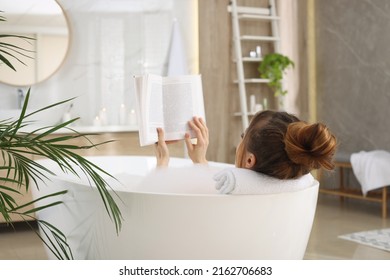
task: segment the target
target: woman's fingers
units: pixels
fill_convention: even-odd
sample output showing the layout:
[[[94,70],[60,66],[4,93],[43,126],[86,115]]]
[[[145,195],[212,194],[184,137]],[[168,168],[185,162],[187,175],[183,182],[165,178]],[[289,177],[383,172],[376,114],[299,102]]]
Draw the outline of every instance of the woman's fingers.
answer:
[[[203,143],[203,142],[208,143],[208,137],[209,139],[208,133],[208,129],[203,119],[196,117],[194,117],[193,120],[189,121],[189,125],[192,130],[194,131],[197,138],[199,143],[199,141]]]
[[[196,118],[196,122],[197,120],[199,127],[201,128],[202,134],[206,137],[204,138],[208,138],[208,129],[206,125],[204,120],[201,118]]]
[[[186,133],[185,136],[184,141],[185,139],[185,143],[187,148],[190,153],[193,151],[193,145],[191,141],[191,138],[189,133]]]
[[[158,140],[158,141],[155,145],[155,152],[157,160],[157,165],[158,167],[163,166],[168,166],[169,160],[169,151],[167,145],[165,141],[165,134],[163,129],[161,128],[157,128]]]
[[[207,149],[208,145],[208,129],[203,120],[197,117],[194,117],[193,120],[189,121],[189,126],[195,133],[197,140],[196,144],[192,144],[192,142],[189,133],[185,133],[185,142],[188,150],[188,154],[194,163],[207,163],[206,156]]]
[[[163,129],[161,128],[157,128],[158,139],[158,143],[160,144],[165,143],[165,134]]]

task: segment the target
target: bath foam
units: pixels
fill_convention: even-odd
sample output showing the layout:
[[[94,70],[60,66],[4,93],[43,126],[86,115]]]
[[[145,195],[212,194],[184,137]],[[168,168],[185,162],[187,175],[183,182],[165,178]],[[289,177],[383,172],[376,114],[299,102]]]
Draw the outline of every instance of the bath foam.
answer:
[[[139,192],[162,193],[191,194],[218,194],[218,192],[215,188],[215,182],[213,179],[214,174],[221,170],[223,168],[204,165],[192,165],[194,166],[182,167],[173,167],[156,169],[152,171],[142,179],[134,189]]]

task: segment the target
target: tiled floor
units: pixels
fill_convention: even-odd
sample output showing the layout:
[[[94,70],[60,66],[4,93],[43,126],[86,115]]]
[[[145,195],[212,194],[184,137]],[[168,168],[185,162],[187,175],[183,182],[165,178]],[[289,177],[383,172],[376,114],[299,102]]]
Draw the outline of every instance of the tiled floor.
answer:
[[[338,238],[339,235],[362,231],[372,230],[390,227],[390,219],[381,219],[381,208],[379,204],[369,202],[353,200],[346,200],[342,205],[337,197],[320,194],[316,215],[311,235],[306,252],[305,259],[328,259],[332,260],[343,259],[390,259],[390,252],[385,251]]]
[[[33,231],[29,229],[25,226],[18,226],[14,232],[10,229],[5,229],[4,226],[0,226],[0,259],[19,260],[39,260],[46,259],[46,253],[41,241]]]
[[[304,259],[390,259],[390,252],[384,251],[337,238],[338,235],[360,231],[371,230],[390,227],[390,218],[384,220],[380,216],[380,208],[378,204],[349,200],[341,206],[337,198],[324,195],[320,195],[316,216],[312,232]],[[44,249],[40,241],[32,231],[19,229],[15,233],[0,227],[0,259],[45,259],[46,257]]]

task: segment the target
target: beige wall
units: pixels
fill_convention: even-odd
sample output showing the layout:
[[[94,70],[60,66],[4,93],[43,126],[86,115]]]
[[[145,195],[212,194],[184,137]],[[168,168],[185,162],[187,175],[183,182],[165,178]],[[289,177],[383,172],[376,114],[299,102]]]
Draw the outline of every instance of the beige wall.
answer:
[[[19,84],[34,84],[36,80],[36,75],[35,68],[36,70],[35,49],[35,41],[28,41],[24,39],[11,37],[2,39],[3,42],[19,46],[19,47],[29,51],[24,52],[24,54],[28,55],[28,58],[20,55],[20,59],[25,65],[24,65],[17,60],[13,58],[9,59],[11,64],[15,67],[16,71],[15,71],[8,67],[0,67],[0,82],[3,83],[16,85]],[[28,36],[32,38],[36,38],[28,34],[24,34],[20,36]],[[29,67],[24,67],[26,65]],[[19,81],[24,81],[22,83]]]
[[[199,0],[199,44],[200,72],[202,76],[205,99],[207,121],[210,132],[210,144],[208,154],[209,160],[234,163],[235,148],[243,131],[240,118],[232,115],[239,110],[238,90],[237,85],[232,82],[236,75],[236,66],[233,60],[231,17],[227,10],[229,0]],[[294,60],[298,66],[294,75],[295,82],[292,87],[296,94],[291,100],[295,113],[304,119],[308,119],[307,70],[307,59],[306,50],[307,46],[306,35],[306,1],[299,1],[289,16],[289,20],[296,23],[294,31],[298,37],[295,41],[295,48],[290,51],[294,54]],[[259,101],[266,97],[269,101],[269,106],[272,110],[277,104],[267,86],[257,84],[255,85],[247,85],[247,96],[253,93]],[[263,22],[247,22],[241,26],[242,34],[266,34],[270,32],[270,25]],[[266,7],[267,0],[239,0],[237,4]],[[253,76],[258,75],[257,70],[258,64],[245,65],[244,71],[246,76]],[[272,45],[261,44],[264,53],[273,51]],[[245,44],[243,48],[243,53],[253,49],[255,45]],[[285,16],[289,9],[283,9]]]
[[[231,130],[230,122],[234,121],[230,113],[231,94],[230,53],[230,47],[231,43],[230,36],[231,23],[226,8],[230,0],[209,1],[205,0],[199,0],[199,43],[200,71],[202,78],[204,93],[207,122],[210,132],[210,143],[208,153],[208,160],[227,162],[229,158],[229,133]]]
[[[38,57],[37,58],[39,62],[37,66],[37,80],[40,81],[44,80],[52,75],[61,65],[67,52],[69,39],[68,36],[54,35],[38,35],[37,48],[38,52],[37,53]]]
[[[8,67],[0,67],[0,82],[7,84],[21,86],[35,84],[49,78],[61,65],[67,51],[69,38],[67,36],[44,34],[21,34],[33,40],[29,40],[18,38],[6,38],[2,41],[15,45],[24,49],[25,50],[20,52],[25,55],[19,55],[19,59],[26,65],[21,64],[15,59],[10,59],[10,61],[17,71],[15,71]]]
[[[210,144],[208,152],[208,160],[233,163],[235,156],[235,148],[243,131],[240,117],[234,116],[234,112],[239,111],[238,92],[238,86],[232,82],[236,76],[236,66],[233,61],[232,40],[232,24],[230,15],[226,9],[229,4],[229,0],[215,0],[211,1],[199,0],[199,44],[200,72],[202,76],[205,99],[207,121],[210,132]],[[247,74],[256,75],[256,71],[257,65],[247,65],[245,69]],[[252,25],[247,25],[243,27],[247,32],[254,32]],[[243,45],[243,52],[248,52],[254,46]],[[246,91],[256,90],[248,86]],[[250,6],[251,1],[246,1]]]

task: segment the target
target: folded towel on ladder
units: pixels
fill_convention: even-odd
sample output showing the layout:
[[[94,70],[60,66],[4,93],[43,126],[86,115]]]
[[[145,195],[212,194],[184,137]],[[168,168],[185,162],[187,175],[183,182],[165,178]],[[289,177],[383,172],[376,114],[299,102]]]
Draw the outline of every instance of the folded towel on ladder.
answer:
[[[363,151],[356,153],[351,154],[351,163],[352,169],[357,179],[361,185],[363,195],[367,195],[367,192],[375,189],[390,185],[390,153],[386,151],[382,150],[375,150],[371,151]]]

